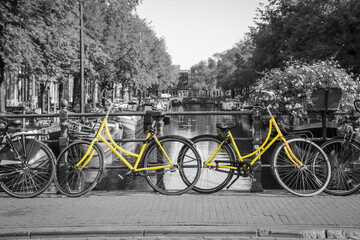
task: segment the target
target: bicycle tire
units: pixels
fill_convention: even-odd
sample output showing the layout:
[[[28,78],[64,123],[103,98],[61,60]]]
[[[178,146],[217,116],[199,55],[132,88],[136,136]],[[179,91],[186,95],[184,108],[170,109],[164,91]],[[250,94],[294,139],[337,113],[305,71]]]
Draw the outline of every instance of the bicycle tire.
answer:
[[[360,189],[360,143],[353,141],[345,141],[341,138],[342,139],[332,139],[325,142],[320,146],[327,155],[330,162],[331,168],[331,176],[330,181],[328,185],[324,191],[329,194],[337,196],[345,196],[350,195],[354,193]]]
[[[59,192],[67,196],[72,197],[78,197],[83,195],[91,191],[95,187],[102,176],[104,168],[104,154],[102,149],[96,142],[93,146],[91,151],[92,155],[90,161],[83,168],[75,165],[83,158],[90,145],[90,141],[76,141],[65,148],[60,154],[57,160],[56,168],[55,181],[56,186]],[[85,159],[83,163],[85,163]]]
[[[180,136],[168,135],[170,136],[158,137],[161,146],[169,157],[173,164],[175,164],[173,168],[169,168],[154,170],[144,170],[145,178],[151,187],[157,192],[167,195],[180,195],[192,189],[200,177],[201,169],[201,158],[193,143],[189,140]],[[154,140],[145,150],[142,159],[145,168],[154,167],[162,167],[170,164],[160,149],[158,144]],[[182,175],[186,174],[189,178],[189,182],[184,182]]]
[[[201,174],[199,179],[193,190],[200,193],[210,194],[221,190],[226,187],[233,177],[234,169],[218,168],[205,166],[205,162],[212,156],[223,141],[223,139],[218,136],[205,134],[197,136],[191,139],[193,141],[201,155],[203,163],[202,162]],[[214,158],[211,163],[215,165],[215,161],[224,161],[218,164],[225,165],[231,166],[235,165],[231,162],[235,160],[235,155],[229,143],[224,143],[219,151]],[[226,163],[227,160],[230,163]]]
[[[9,195],[18,198],[28,198],[35,197],[39,195],[49,188],[50,185],[54,178],[55,172],[55,157],[51,149],[43,143],[33,138],[27,138],[21,135],[11,139],[12,145],[6,144],[0,151],[0,162],[1,188]],[[16,157],[18,152],[19,157]]]
[[[299,196],[313,196],[322,192],[326,187],[330,179],[331,169],[329,161],[326,155],[318,145],[309,140],[300,138],[295,138],[287,141],[291,149],[297,158],[303,163],[303,167],[298,167],[290,161],[284,149],[286,143],[282,143],[274,152],[274,155],[271,162],[271,169],[276,179],[283,188],[292,193]]]

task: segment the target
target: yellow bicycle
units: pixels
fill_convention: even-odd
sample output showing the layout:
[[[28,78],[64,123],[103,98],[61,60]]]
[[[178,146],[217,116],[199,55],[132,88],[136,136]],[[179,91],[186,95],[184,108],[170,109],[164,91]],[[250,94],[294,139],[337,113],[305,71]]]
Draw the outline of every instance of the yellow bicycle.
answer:
[[[140,175],[144,176],[149,184],[155,191],[168,195],[176,195],[184,193],[190,190],[195,185],[199,178],[201,171],[201,158],[194,144],[189,140],[181,136],[173,135],[157,137],[155,133],[156,120],[164,117],[165,113],[158,111],[151,111],[147,112],[154,120],[148,130],[147,135],[139,153],[135,153],[127,151],[120,146],[112,139],[107,126],[109,114],[114,104],[109,101],[110,107],[95,136],[92,140],[82,140],[76,141],[64,149],[60,154],[57,160],[55,183],[59,191],[65,195],[75,197],[83,195],[92,190],[101,179],[104,169],[106,159],[102,148],[99,144],[100,141],[113,152],[130,170],[124,175]],[[137,158],[133,164],[125,158],[121,153]],[[183,179],[183,175],[187,176],[186,182]],[[104,129],[106,136],[101,135]]]
[[[300,138],[286,139],[283,135],[275,119],[270,110],[270,104],[266,108],[270,116],[268,133],[266,138],[262,145],[255,151],[245,156],[241,155],[230,130],[236,127],[236,123],[224,124],[226,123],[217,123],[218,135],[212,135],[206,134],[197,136],[191,139],[195,143],[203,158],[202,172],[199,180],[193,189],[198,192],[203,193],[212,193],[220,190],[227,186],[230,187],[240,176],[253,178],[253,165],[276,141],[280,139],[282,143],[274,150],[271,162],[271,168],[274,176],[282,187],[292,193],[299,196],[313,196],[323,191],[326,187],[330,180],[331,170],[328,158],[321,148],[316,144],[308,139]],[[276,131],[276,136],[271,139],[272,130]],[[231,179],[235,175],[238,177],[230,183]]]

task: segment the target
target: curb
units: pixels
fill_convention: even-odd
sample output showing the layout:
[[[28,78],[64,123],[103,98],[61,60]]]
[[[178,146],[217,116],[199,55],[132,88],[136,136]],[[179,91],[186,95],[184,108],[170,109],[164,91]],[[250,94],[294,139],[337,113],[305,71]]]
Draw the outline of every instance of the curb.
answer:
[[[118,226],[76,227],[59,227],[49,228],[21,229],[17,228],[11,229],[0,229],[0,238],[13,238],[17,237],[26,238],[65,237],[71,237],[109,236],[132,236],[136,237],[167,236],[227,236],[252,237],[272,237],[288,239],[293,238],[320,239],[330,238],[334,239],[349,239],[360,240],[360,229],[313,229],[305,230],[298,228],[275,228],[270,230],[253,226],[249,227],[243,226],[175,226]]]

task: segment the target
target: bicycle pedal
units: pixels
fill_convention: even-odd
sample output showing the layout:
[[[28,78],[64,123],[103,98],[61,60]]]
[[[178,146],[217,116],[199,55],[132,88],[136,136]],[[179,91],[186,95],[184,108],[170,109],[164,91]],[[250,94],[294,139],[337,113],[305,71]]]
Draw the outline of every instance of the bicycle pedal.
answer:
[[[118,174],[118,177],[122,180],[124,180],[125,176],[128,176],[133,179],[135,178],[135,176],[134,172],[130,171],[127,171],[126,173],[122,175],[120,174]]]

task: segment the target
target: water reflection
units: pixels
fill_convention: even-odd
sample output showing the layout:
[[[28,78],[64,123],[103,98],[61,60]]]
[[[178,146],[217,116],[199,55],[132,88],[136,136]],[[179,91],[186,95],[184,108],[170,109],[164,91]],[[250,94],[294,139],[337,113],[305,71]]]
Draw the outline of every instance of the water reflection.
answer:
[[[217,134],[216,123],[221,122],[225,123],[230,122],[236,122],[238,127],[232,130],[232,134],[236,137],[250,137],[250,116],[230,115],[172,115],[171,118],[171,124],[165,126],[164,130],[165,134],[178,134],[188,138],[191,138],[200,134]],[[219,111],[218,107],[212,105],[208,105],[194,104],[196,105],[180,106],[172,107],[172,111],[180,112],[185,111]]]
[[[219,122],[237,122],[237,127],[231,131],[234,137],[250,137],[251,116],[229,115],[171,115],[170,124],[165,125],[164,130],[163,129],[165,135],[169,135],[173,134],[191,138],[201,134],[217,134],[216,123]],[[123,180],[117,176],[118,174],[122,175],[128,170],[116,169],[109,169],[104,171],[104,179],[98,184],[97,189],[106,190],[119,190],[128,189],[144,191],[151,190],[144,177],[137,177],[134,179],[126,176]],[[172,111],[178,112],[189,111],[220,111],[215,105],[207,105],[193,104],[195,105],[179,106],[172,107]],[[106,151],[107,158],[106,167],[113,166],[126,166],[111,151]],[[129,142],[131,143],[123,143],[121,146],[128,151],[139,153],[142,143]],[[232,186],[231,189],[248,189],[250,183],[248,179],[242,180],[240,178],[237,183]],[[250,142],[238,141],[238,146],[241,152],[245,153],[250,151],[252,147]],[[136,135],[128,135],[127,138],[139,138],[143,139],[145,137],[147,126],[144,130]],[[133,165],[136,159],[127,155],[122,155]]]

